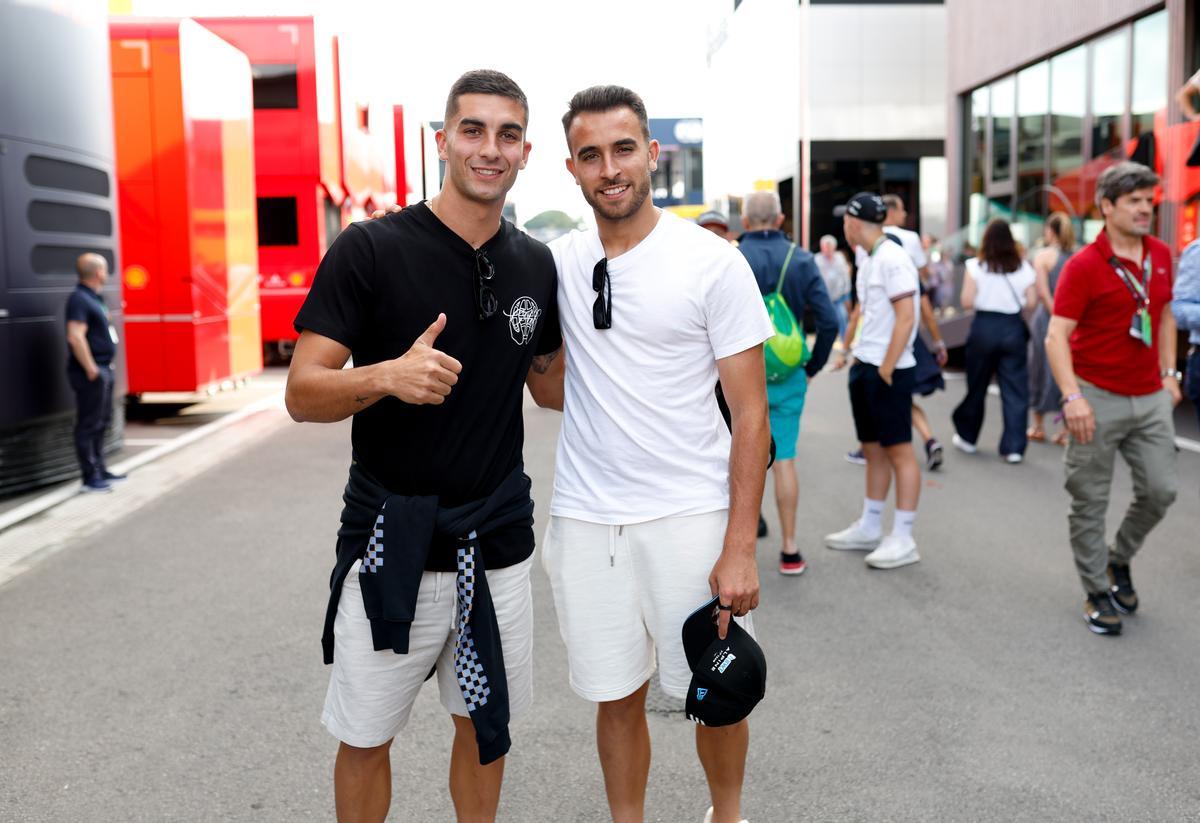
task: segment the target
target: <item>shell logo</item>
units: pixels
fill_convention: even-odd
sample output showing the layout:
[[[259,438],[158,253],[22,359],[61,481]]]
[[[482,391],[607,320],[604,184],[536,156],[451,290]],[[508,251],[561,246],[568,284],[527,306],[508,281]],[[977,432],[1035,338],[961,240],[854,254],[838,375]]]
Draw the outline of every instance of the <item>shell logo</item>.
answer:
[[[123,281],[126,287],[135,290],[140,290],[145,288],[148,283],[149,277],[147,270],[141,266],[135,265],[125,268],[123,275]]]
[[[288,283],[294,287],[299,287],[304,285],[305,280],[304,276],[301,272],[295,271],[288,276]]]

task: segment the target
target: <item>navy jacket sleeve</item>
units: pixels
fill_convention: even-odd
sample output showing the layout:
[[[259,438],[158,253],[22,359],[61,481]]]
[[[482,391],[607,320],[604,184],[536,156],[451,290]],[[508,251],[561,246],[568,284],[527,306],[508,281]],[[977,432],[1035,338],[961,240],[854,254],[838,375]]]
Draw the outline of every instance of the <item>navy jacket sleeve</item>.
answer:
[[[802,259],[794,260],[785,282],[785,298],[798,319],[802,318],[806,306],[813,312],[817,334],[811,357],[805,368],[806,374],[811,377],[819,373],[827,361],[838,331],[837,315],[815,262],[811,254],[805,254]]]

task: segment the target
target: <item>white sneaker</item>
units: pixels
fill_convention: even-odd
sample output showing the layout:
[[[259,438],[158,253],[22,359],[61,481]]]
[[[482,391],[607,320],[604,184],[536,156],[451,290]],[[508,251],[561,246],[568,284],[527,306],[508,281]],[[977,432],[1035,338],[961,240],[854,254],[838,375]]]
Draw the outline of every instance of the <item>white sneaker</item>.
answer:
[[[967,441],[955,433],[952,438],[952,442],[955,447],[967,454],[975,454],[977,451],[977,446],[974,444]]]
[[[882,537],[881,533],[872,534],[863,527],[860,520],[855,521],[851,526],[838,532],[826,535],[825,544],[827,548],[838,550],[870,550],[879,546]]]
[[[877,548],[864,558],[867,565],[877,569],[891,569],[918,562],[920,558],[917,552],[915,542],[912,538],[893,534],[884,538]]]
[[[1011,453],[1004,456],[1005,462],[1009,464],[1020,464],[1023,460],[1023,456],[1018,453]]]
[[[712,823],[713,815],[713,808],[710,806],[706,814],[704,823]],[[740,823],[748,823],[748,820],[743,819]]]

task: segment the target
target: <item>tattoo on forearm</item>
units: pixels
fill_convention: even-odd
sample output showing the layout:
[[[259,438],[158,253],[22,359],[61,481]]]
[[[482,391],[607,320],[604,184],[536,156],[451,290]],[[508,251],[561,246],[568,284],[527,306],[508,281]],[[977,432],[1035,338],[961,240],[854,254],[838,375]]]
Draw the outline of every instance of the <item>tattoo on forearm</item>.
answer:
[[[561,349],[547,354],[535,356],[532,360],[531,368],[538,374],[546,374],[554,361],[560,353]]]
[[[356,396],[355,401],[361,405],[366,403],[370,399],[366,396]]]

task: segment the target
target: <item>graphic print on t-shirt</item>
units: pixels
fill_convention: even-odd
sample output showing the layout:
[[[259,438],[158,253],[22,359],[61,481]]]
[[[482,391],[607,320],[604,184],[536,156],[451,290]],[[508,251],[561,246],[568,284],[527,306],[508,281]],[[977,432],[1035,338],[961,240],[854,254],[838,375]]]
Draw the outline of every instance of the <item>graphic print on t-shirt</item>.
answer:
[[[541,310],[532,297],[524,296],[514,301],[510,310],[503,313],[509,321],[510,334],[513,340],[518,346],[525,346],[533,336]]]

